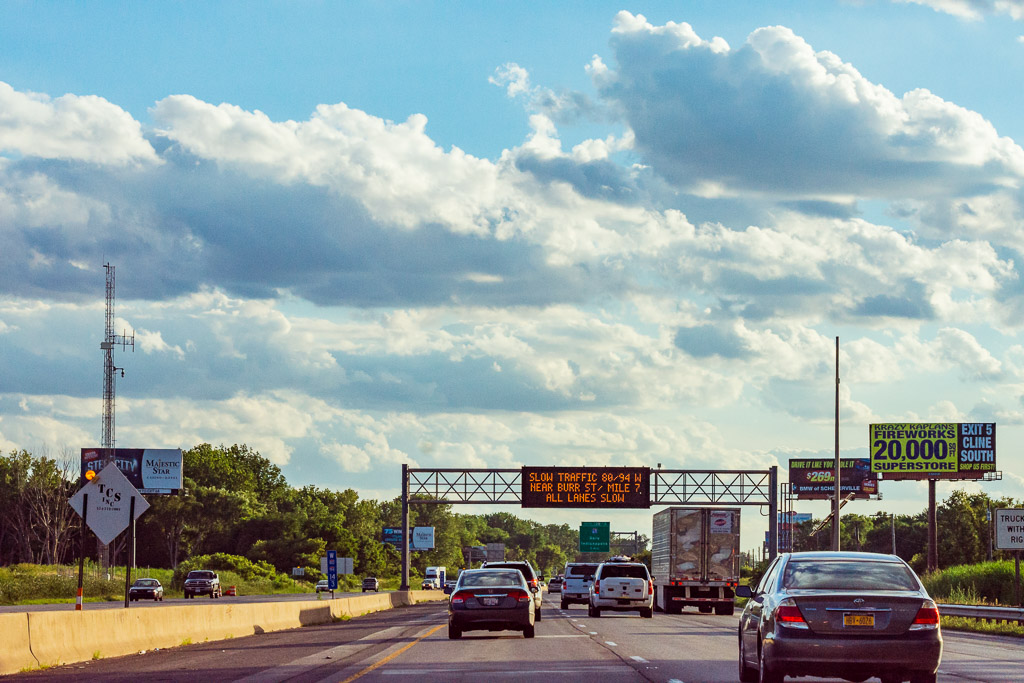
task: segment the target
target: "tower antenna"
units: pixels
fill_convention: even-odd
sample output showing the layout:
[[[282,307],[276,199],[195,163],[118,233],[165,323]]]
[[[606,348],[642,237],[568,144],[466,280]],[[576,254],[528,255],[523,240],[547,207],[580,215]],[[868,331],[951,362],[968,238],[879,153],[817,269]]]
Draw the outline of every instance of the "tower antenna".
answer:
[[[115,346],[120,346],[123,351],[129,347],[134,351],[134,331],[128,336],[126,331],[119,335],[114,332],[115,267],[107,262],[104,266],[106,273],[105,322],[105,332],[100,347],[104,354],[103,410],[101,444],[103,455],[103,467],[114,461],[115,435],[115,400],[116,374],[119,370],[123,378],[125,369],[114,366],[113,351]],[[101,565],[109,567],[109,551],[107,546],[100,544]]]

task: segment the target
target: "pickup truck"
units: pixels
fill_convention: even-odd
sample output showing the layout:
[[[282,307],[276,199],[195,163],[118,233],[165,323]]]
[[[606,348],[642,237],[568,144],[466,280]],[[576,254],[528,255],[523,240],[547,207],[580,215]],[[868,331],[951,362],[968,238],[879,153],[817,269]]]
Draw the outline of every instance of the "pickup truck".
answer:
[[[208,570],[194,570],[189,572],[184,582],[184,598],[193,598],[197,595],[208,594],[211,598],[220,598],[222,595],[219,577],[216,572]]]

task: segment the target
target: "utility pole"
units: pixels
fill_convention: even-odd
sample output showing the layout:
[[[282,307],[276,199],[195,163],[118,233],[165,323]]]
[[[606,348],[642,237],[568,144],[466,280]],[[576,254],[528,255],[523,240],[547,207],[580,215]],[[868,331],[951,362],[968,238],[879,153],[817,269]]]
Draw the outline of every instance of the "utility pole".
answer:
[[[840,510],[842,506],[841,502],[840,459],[839,434],[839,387],[840,383],[839,366],[839,336],[835,340],[835,449],[834,472],[835,483],[833,503],[832,550],[836,552],[840,551]]]
[[[103,457],[101,469],[114,461],[115,435],[115,373],[119,371],[124,378],[124,368],[119,368],[114,365],[113,350],[116,345],[123,350],[130,346],[134,352],[134,331],[129,338],[125,332],[120,335],[114,333],[115,267],[108,263],[103,265],[106,271],[105,320],[105,332],[100,347],[104,354],[103,410],[101,444]],[[98,542],[98,551],[101,568],[108,571],[110,565],[109,546]]]

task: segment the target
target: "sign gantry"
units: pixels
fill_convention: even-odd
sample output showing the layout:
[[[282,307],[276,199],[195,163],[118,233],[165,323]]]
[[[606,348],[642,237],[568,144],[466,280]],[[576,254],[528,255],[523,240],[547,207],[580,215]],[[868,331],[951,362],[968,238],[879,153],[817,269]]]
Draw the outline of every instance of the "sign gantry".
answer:
[[[402,538],[409,538],[409,504],[512,504],[524,507],[561,508],[644,509],[656,505],[715,505],[720,504],[769,506],[769,553],[773,558],[777,549],[778,474],[775,466],[765,470],[667,470],[641,467],[524,467],[517,469],[433,469],[413,468],[402,464]],[[402,544],[402,590],[409,588],[409,547]]]

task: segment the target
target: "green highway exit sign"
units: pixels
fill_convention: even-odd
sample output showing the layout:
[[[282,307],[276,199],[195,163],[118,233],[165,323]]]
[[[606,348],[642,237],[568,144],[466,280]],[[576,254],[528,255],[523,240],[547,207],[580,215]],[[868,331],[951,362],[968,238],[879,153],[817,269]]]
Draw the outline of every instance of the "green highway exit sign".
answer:
[[[610,552],[610,522],[581,522],[579,533],[579,548],[580,552]]]

